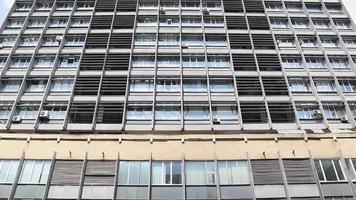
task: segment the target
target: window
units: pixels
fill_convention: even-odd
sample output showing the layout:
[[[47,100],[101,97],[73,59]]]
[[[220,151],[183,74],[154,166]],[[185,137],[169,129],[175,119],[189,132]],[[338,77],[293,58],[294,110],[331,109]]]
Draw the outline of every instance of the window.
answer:
[[[182,62],[183,68],[201,68],[205,67],[205,57],[201,55],[186,55],[188,56],[183,56],[183,64]]]
[[[145,47],[154,46],[156,45],[156,35],[154,34],[137,34],[135,37],[135,46],[141,46]]]
[[[159,37],[159,43],[158,41],[159,46],[179,46],[179,44],[180,38],[179,40],[179,35],[175,34],[160,34]]]
[[[13,183],[15,180],[17,172],[19,165],[19,161],[17,160],[0,160],[0,183]]]
[[[71,92],[73,88],[73,79],[69,78],[55,78],[53,81],[51,89],[51,92]]]
[[[306,78],[290,78],[289,81],[290,87],[290,91],[291,89],[292,93],[310,93],[311,91],[310,85],[309,84],[309,80]]]
[[[77,68],[79,65],[79,56],[63,56],[65,57],[60,57],[59,62],[59,63],[58,67],[61,68]]]
[[[13,102],[0,102],[0,119],[4,124],[4,120],[7,120],[9,117],[12,111]]]
[[[272,18],[271,20],[270,18],[271,26],[274,29],[287,29],[289,28],[288,21],[287,19],[278,19]]]
[[[42,43],[42,47],[58,47],[60,44],[60,40],[57,39],[62,36],[45,36],[43,39]]]
[[[343,77],[339,78],[339,83],[343,91],[343,92],[348,93],[352,93],[356,92],[356,81],[355,79],[345,78],[341,78]]]
[[[346,38],[344,40],[343,38],[346,47],[349,48],[353,49],[356,48],[356,39],[353,39],[349,38],[351,39]]]
[[[206,42],[205,42],[207,47],[225,47],[227,46],[226,37],[225,35],[215,35],[209,34],[208,36],[208,33],[205,37]]]
[[[279,48],[281,49],[290,48],[294,48],[296,47],[295,42],[293,38],[277,38],[277,43]]]
[[[5,57],[0,57],[0,69],[5,67],[6,62],[7,58]]]
[[[81,17],[82,18],[73,18],[72,21],[71,27],[75,27],[73,28],[77,27],[79,28],[84,27],[88,27],[90,23],[90,19],[89,18],[85,18]]]
[[[30,20],[29,18],[28,27],[29,28],[42,28],[44,27],[46,22],[46,18],[31,18]]]
[[[171,78],[158,78],[157,80],[156,91],[159,92],[179,92],[181,89],[180,85],[180,81],[179,79]]]
[[[144,56],[133,56],[132,67],[149,68],[154,67],[155,65],[155,60],[154,56],[148,56],[142,55]]]
[[[302,9],[302,4],[298,3],[286,3],[286,7],[288,12],[300,12],[304,11]]]
[[[51,161],[47,160],[25,160],[23,165],[21,174],[19,179],[19,183],[22,184],[46,184],[49,174],[51,163]]]
[[[49,27],[56,28],[62,28],[66,27],[66,26],[68,19],[66,18],[54,18],[50,20],[50,22]]]
[[[160,67],[180,67],[180,58],[177,56],[160,56],[158,57],[157,66]]]
[[[343,104],[344,103],[332,102],[330,103],[323,103],[323,108],[326,116],[328,120],[339,120],[345,117],[345,108]]]
[[[234,88],[233,81],[228,78],[211,78],[210,81],[210,91],[214,93],[225,92],[234,92]]]
[[[36,11],[47,11],[51,10],[53,4],[49,2],[45,2],[41,3],[37,3],[36,6]]]
[[[43,110],[45,111],[49,111],[50,120],[61,120],[61,121],[65,119],[67,112],[67,102],[52,102],[48,103],[45,103],[43,106]]]
[[[305,29],[309,28],[309,21],[308,19],[300,18],[293,18],[295,19],[291,19],[292,24],[293,28],[298,29]]]
[[[356,102],[348,102],[349,107],[351,111],[352,115],[354,118],[355,120],[356,116]]]
[[[323,182],[332,181],[345,181],[345,179],[341,165],[339,160],[315,160],[315,164],[317,172],[319,179],[319,181]]]
[[[94,2],[88,1],[82,2],[78,1],[77,4],[77,10],[92,10],[94,7]]]
[[[201,104],[203,105],[196,104],[192,104],[187,103],[184,107],[184,119],[187,120],[207,120],[210,118],[209,115],[209,108],[207,105]]]
[[[350,20],[346,19],[341,19],[343,20],[334,20],[335,25],[338,30],[350,30],[351,28],[351,24]]]
[[[224,27],[224,19],[219,17],[208,17],[204,16],[204,26],[207,27]]]
[[[281,12],[283,11],[282,4],[277,2],[266,2],[265,5],[267,11],[270,12]]]
[[[28,36],[30,37],[25,37],[21,38],[19,45],[23,47],[33,47],[37,46],[39,39],[39,37],[37,36]]]
[[[139,16],[137,19],[137,27],[148,26],[157,26],[157,16]]]
[[[250,182],[249,179],[249,172],[248,165],[247,161],[218,161],[218,163],[219,183],[222,185],[230,185],[243,184],[247,184]]]
[[[329,57],[329,60],[332,68],[335,69],[349,69],[349,63],[347,58],[345,57]]]
[[[156,1],[144,0],[140,0],[139,3],[140,10],[141,9],[156,9],[156,8],[158,5]]]
[[[155,185],[167,185],[178,184],[182,184],[182,165],[180,161],[153,161],[152,166],[152,184]]]
[[[230,66],[230,58],[226,56],[208,56],[207,60],[208,60],[207,66],[210,68],[229,68]]]
[[[299,120],[303,121],[308,120],[320,120],[322,119],[322,115],[317,104],[315,103],[311,103],[305,102],[307,103],[297,103],[296,105],[297,115],[299,119]]]
[[[351,159],[346,159],[346,164],[351,177],[351,180],[356,180],[356,159],[353,159],[349,158]]]
[[[323,93],[331,93],[335,92],[335,88],[334,85],[333,80],[321,79],[316,79],[315,81],[314,79],[315,86],[318,92]]]
[[[46,80],[28,80],[27,83],[27,87],[26,92],[43,92],[46,86],[47,82]]]
[[[332,14],[334,13],[338,13],[342,12],[342,6],[340,4],[336,3],[328,3],[326,4],[325,4],[328,11],[329,12]]]
[[[178,9],[179,5],[179,3],[173,1],[167,0],[161,0],[160,3],[160,7],[164,7],[166,9]]]
[[[67,10],[72,10],[73,8],[73,3],[69,2],[58,2],[57,5],[56,10],[66,11]]]
[[[84,45],[84,41],[85,37],[80,35],[77,35],[73,36],[67,36],[65,40],[65,46],[70,47],[83,47]]]
[[[328,29],[332,28],[330,26],[330,21],[328,20],[313,20],[314,25],[316,29]]]
[[[316,40],[316,38],[312,37],[314,38],[300,38],[300,46],[303,48],[317,48],[318,46]]]
[[[2,47],[13,47],[15,45],[17,37],[15,36],[3,36],[5,37],[1,37],[0,40],[0,44],[4,46]]]
[[[15,57],[11,59],[10,68],[28,68],[30,63],[31,58],[27,57]]]
[[[179,18],[175,16],[160,16],[160,20],[159,18],[160,22],[159,25],[162,26],[179,26]]]
[[[322,5],[319,3],[306,3],[305,5],[308,11],[308,12],[312,13],[315,13],[322,12]]]
[[[306,57],[305,60],[306,58],[306,63],[308,68],[311,69],[324,69],[326,68],[325,63],[325,59],[322,57]]]
[[[6,28],[7,27],[8,28],[22,28],[23,24],[24,26],[25,19],[8,19],[7,24]]]
[[[338,40],[337,38],[327,38],[321,37],[321,42],[323,47],[326,48],[335,48],[339,47]]]
[[[182,10],[199,10],[200,6],[200,2],[198,1],[183,1],[181,2]]]
[[[290,68],[295,69],[302,68],[301,62],[301,58],[300,57],[286,56],[282,56],[282,67],[285,68]]]
[[[234,120],[234,121],[238,120],[238,112],[236,103],[233,103],[233,102],[229,104],[227,103],[213,103],[212,107],[212,111],[213,119],[223,120],[228,121]]]
[[[202,19],[199,17],[182,17],[182,26],[189,27],[201,27],[202,23]]]
[[[130,92],[152,92],[154,88],[154,82],[152,78],[132,78],[130,81]]]
[[[210,185],[215,184],[216,179],[215,174],[215,165],[213,161],[205,161],[201,162],[186,162],[186,184],[189,185]]]
[[[152,105],[133,104],[129,104],[128,106],[127,113],[127,117],[126,115],[127,120],[151,120],[152,118]]]
[[[15,116],[18,116],[22,118],[20,119],[24,119],[33,120],[37,118],[37,116],[39,108],[39,102],[24,102],[17,105],[16,110]]]
[[[182,46],[191,47],[196,47],[203,46],[203,36],[199,35],[183,35],[182,38]]]
[[[205,79],[198,78],[196,79],[184,79],[183,82],[183,91],[186,92],[207,92],[207,83]]]
[[[163,120],[167,121],[172,120],[180,120],[181,118],[181,109],[180,105],[175,105],[171,103],[165,103],[167,104],[159,103],[161,104],[157,104],[155,110],[155,119],[158,120]]]
[[[37,57],[35,60],[34,67],[37,68],[52,68],[54,64],[54,57]]]
[[[18,92],[19,89],[22,81],[20,80],[3,80],[2,83],[1,92]]]
[[[30,11],[31,7],[32,7],[32,3],[16,3],[16,9],[14,10],[22,12],[25,11]]]
[[[119,165],[118,180],[118,184],[121,185],[148,185],[149,181],[150,167],[150,165],[148,161],[120,161]]]

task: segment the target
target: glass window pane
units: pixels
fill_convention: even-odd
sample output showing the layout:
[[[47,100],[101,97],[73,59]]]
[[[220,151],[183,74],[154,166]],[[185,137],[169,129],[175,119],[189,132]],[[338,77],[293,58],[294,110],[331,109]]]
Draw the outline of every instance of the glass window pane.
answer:
[[[338,173],[339,180],[345,180],[344,175],[342,169],[340,165],[340,162],[338,160],[334,160],[334,164],[336,169],[337,175]]]
[[[204,185],[206,184],[205,169],[205,163],[203,162],[187,162],[186,165],[186,184],[189,185]]]
[[[325,175],[327,181],[337,181],[337,177],[331,160],[321,160]]]
[[[118,184],[122,184],[120,185],[127,184],[128,182],[128,172],[129,162],[127,161],[120,161],[119,167]]]
[[[46,184],[48,179],[49,174],[51,165],[51,161],[44,161],[44,165],[43,166],[41,178],[40,177],[40,182],[38,183],[42,184]]]
[[[315,164],[319,180],[322,181],[324,181],[325,180],[323,174],[321,166],[318,160],[316,162],[315,160]]]
[[[149,162],[141,162],[140,175],[140,180],[139,184],[144,185],[148,185],[149,180],[150,168]]]
[[[32,170],[34,163],[34,161],[32,160],[26,160],[24,164],[24,165],[21,176],[19,182],[22,183],[28,183],[30,180]]]
[[[34,167],[33,169],[32,176],[30,180],[31,183],[39,183],[41,175],[43,163],[43,161],[35,161]]]
[[[173,162],[172,165],[172,184],[181,184],[182,182],[182,175],[181,162],[176,161],[178,162]]]
[[[153,162],[152,165],[152,184],[162,184],[162,163],[160,162]]]

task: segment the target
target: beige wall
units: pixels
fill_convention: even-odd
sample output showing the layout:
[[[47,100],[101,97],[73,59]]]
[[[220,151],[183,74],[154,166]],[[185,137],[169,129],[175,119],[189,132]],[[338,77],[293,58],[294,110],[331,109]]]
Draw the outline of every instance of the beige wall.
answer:
[[[120,152],[120,159],[149,159],[151,155],[153,159],[162,160],[173,160],[180,159],[184,156],[187,160],[217,159],[247,159],[247,153],[251,159],[277,158],[280,152],[281,158],[302,158],[309,157],[309,151],[314,158],[333,157],[340,156],[339,151],[346,157],[356,157],[356,135],[352,134],[339,134],[336,136],[329,134],[309,135],[307,141],[304,134],[288,134],[284,135],[264,134],[228,134],[210,135],[206,134],[168,135],[115,135],[61,135],[59,139],[57,135],[36,134],[29,136],[29,134],[0,134],[0,158],[20,158],[24,151],[27,159],[47,159],[52,158],[54,152],[57,152],[57,159],[83,159],[88,152],[88,159],[102,159],[102,151],[106,159],[117,159]]]

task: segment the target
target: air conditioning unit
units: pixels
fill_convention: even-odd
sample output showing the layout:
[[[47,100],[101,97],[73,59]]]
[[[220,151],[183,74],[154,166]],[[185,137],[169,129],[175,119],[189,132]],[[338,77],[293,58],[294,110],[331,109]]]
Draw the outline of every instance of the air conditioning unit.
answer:
[[[39,115],[39,118],[44,119],[49,119],[50,115],[49,116],[49,111],[41,111]]]
[[[167,24],[170,24],[168,25],[172,24],[172,19],[167,19]]]
[[[188,45],[184,43],[181,44],[181,45],[183,49],[187,49],[188,47]]]
[[[313,115],[316,117],[321,118],[322,116],[322,114],[320,110],[313,110]]]
[[[341,117],[341,119],[340,119],[342,123],[348,123],[348,119],[345,117]]]
[[[203,8],[203,14],[205,15],[209,15],[209,10],[205,8],[204,10]]]
[[[13,116],[11,121],[14,122],[21,122],[22,120],[20,116]]]
[[[218,118],[214,118],[213,120],[213,124],[217,124],[216,125],[221,123],[220,119]]]
[[[61,42],[63,40],[63,36],[56,36],[56,41]]]
[[[162,8],[160,8],[159,13],[161,14],[165,14],[165,10]]]
[[[3,49],[4,47],[4,45],[2,44],[0,44],[0,49]]]

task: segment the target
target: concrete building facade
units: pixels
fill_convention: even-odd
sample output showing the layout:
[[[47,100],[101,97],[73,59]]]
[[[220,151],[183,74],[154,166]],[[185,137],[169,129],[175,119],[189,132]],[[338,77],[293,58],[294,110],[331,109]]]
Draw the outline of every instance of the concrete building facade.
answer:
[[[356,199],[356,59],[356,26],[341,1],[336,0],[23,0],[17,0],[0,30],[0,199],[128,199],[179,200],[276,199],[323,200]]]

